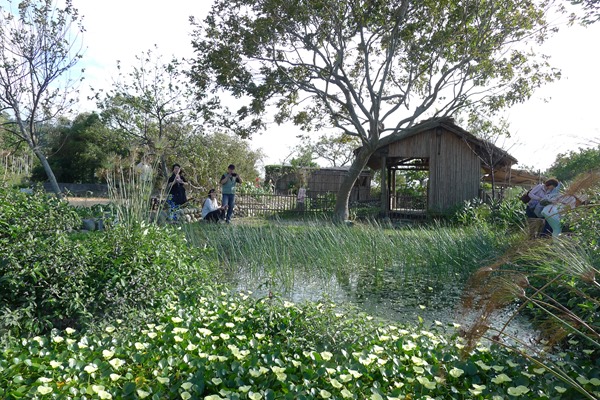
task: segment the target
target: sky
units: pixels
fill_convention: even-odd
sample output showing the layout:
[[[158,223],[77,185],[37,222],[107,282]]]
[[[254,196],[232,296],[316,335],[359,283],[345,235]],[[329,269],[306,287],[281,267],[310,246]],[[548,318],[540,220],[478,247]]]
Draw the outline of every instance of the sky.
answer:
[[[519,165],[545,170],[554,162],[557,154],[600,144],[600,126],[597,114],[600,110],[600,103],[597,99],[600,89],[600,53],[597,49],[597,44],[600,40],[600,22],[590,27],[562,27],[558,34],[544,45],[542,52],[551,56],[551,64],[562,70],[562,79],[538,89],[529,100],[508,110],[502,115],[510,124],[511,138],[498,143],[519,161]],[[156,0],[73,0],[73,4],[84,17],[83,23],[86,30],[82,37],[85,50],[83,65],[86,69],[84,81],[81,88],[85,94],[85,87],[110,88],[118,59],[126,66],[134,62],[134,57],[156,45],[163,56],[191,57],[193,53],[190,42],[191,26],[188,19],[191,14],[201,21],[209,11],[212,0],[172,0],[168,3]],[[250,143],[254,149],[261,148],[266,156],[264,164],[281,163],[290,153],[292,147],[298,143],[296,136],[299,132],[293,125],[273,126],[264,133],[253,137]],[[92,107],[89,102],[81,107]]]

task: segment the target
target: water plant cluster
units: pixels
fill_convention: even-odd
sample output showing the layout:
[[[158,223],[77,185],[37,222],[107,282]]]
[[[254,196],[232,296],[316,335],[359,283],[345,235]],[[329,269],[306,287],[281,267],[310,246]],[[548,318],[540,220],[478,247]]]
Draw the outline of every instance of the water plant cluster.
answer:
[[[479,346],[466,359],[460,356],[464,344],[451,327],[437,326],[403,327],[381,322],[352,310],[325,303],[298,305],[269,298],[256,299],[244,294],[229,294],[205,288],[203,294],[194,301],[174,301],[136,328],[118,320],[91,331],[55,330],[50,335],[10,340],[3,349],[0,364],[1,394],[3,398],[200,399],[342,399],[475,398],[497,399],[518,398],[576,398],[574,390],[558,381],[546,368],[529,363],[517,353],[498,347]],[[599,378],[588,378],[592,373],[588,367],[570,370],[574,379],[592,390],[600,385]]]

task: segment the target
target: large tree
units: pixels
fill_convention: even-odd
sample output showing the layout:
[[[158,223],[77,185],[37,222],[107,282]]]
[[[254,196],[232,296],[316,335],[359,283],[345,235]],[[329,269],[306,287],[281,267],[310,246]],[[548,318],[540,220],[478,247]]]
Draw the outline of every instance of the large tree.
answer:
[[[247,102],[237,110],[238,121],[248,121],[245,127],[257,130],[265,126],[265,114],[276,108],[275,122],[291,119],[305,129],[333,126],[348,135],[358,137],[362,144],[339,191],[335,211],[339,219],[348,217],[348,197],[354,182],[376,149],[436,122],[436,118],[446,117],[467,106],[497,110],[528,98],[536,87],[558,77],[543,57],[537,57],[527,44],[531,42],[543,42],[551,31],[545,18],[548,3],[532,0],[390,0],[216,0],[203,24],[196,23],[193,44],[198,55],[193,70],[193,78],[201,92],[206,92],[212,84]],[[419,121],[429,120],[417,127]]]
[[[64,0],[64,8],[54,4],[53,0],[31,0],[15,2],[8,0],[5,6],[0,6],[0,111],[6,111],[10,117],[4,124],[4,128],[29,147],[39,160],[56,194],[60,196],[60,189],[44,152],[42,141],[50,122],[67,113],[73,100],[70,96],[74,88],[74,82],[68,74],[82,56],[76,35],[82,30],[77,11],[73,8],[70,0]]]

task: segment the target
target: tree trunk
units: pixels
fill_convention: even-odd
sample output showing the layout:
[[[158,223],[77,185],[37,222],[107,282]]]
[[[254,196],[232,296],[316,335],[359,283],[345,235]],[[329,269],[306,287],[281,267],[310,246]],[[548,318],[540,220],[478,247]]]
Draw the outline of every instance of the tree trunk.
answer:
[[[363,146],[352,163],[347,174],[343,180],[337,194],[336,204],[334,210],[334,218],[338,221],[344,221],[349,219],[349,210],[348,206],[350,194],[355,183],[360,174],[366,166],[370,156],[375,152],[366,146]]]
[[[52,190],[56,195],[57,197],[62,198],[63,196],[54,174],[51,167],[48,162],[44,154],[38,149],[34,149],[34,153],[40,161],[51,185]]]

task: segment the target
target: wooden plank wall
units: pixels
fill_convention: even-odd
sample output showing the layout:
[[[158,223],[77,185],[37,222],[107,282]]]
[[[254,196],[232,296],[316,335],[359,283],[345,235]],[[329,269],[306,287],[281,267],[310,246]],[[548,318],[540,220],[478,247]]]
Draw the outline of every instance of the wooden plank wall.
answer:
[[[467,200],[477,197],[481,178],[481,162],[477,156],[461,138],[446,130],[440,128],[436,130],[427,131],[394,143],[390,145],[388,157],[404,157],[429,158],[428,210],[434,212],[443,212]]]

